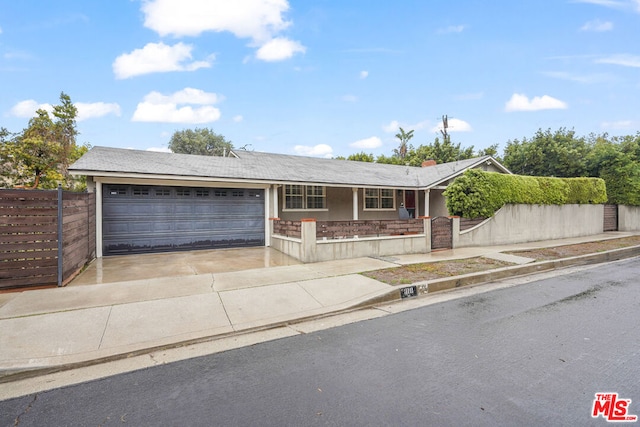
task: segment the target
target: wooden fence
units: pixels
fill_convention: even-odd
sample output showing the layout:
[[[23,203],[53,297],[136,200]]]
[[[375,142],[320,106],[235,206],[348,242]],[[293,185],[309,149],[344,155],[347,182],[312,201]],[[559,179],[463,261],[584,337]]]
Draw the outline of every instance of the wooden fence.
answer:
[[[604,217],[603,230],[604,232],[611,231],[618,231],[618,205],[604,204]]]
[[[95,256],[95,193],[75,193],[58,190],[4,190],[0,191],[0,289],[53,285],[63,286],[83,266]]]
[[[472,228],[486,220],[487,218],[482,217],[480,218],[476,218],[472,219],[466,218],[460,218],[460,231],[463,231]]]

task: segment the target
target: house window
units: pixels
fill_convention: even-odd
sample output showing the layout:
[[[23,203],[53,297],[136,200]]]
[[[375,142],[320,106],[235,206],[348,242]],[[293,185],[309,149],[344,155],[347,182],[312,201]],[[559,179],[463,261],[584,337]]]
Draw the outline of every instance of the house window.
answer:
[[[364,195],[365,200],[364,207],[365,210],[391,210],[395,209],[395,204],[394,189],[388,189],[366,188]]]
[[[144,188],[136,187],[134,188],[133,189],[133,195],[136,196],[148,196],[149,194],[149,190],[148,188]]]
[[[176,195],[184,197],[185,196],[190,196],[191,192],[190,193],[190,189],[178,188],[176,191]]]
[[[326,188],[322,186],[287,185],[285,185],[285,205],[284,209],[291,210],[299,209],[303,210],[326,209]]]
[[[155,189],[155,195],[158,196],[170,196],[171,194],[170,189],[166,188]]]
[[[127,195],[127,189],[125,188],[119,188],[111,187],[109,191],[109,194],[113,196],[120,195]]]
[[[215,190],[214,193],[215,197],[225,197],[227,196],[227,192],[224,190]]]
[[[198,197],[208,197],[209,195],[209,190],[203,189],[197,189],[195,192],[195,196]]]

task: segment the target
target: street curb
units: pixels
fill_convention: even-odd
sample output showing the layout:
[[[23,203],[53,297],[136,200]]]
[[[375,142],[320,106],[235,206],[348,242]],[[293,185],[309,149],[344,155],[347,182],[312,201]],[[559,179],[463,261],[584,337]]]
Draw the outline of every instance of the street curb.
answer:
[[[436,292],[485,283],[505,279],[569,267],[602,263],[640,256],[640,245],[603,252],[547,261],[535,262],[530,264],[505,267],[478,273],[474,273],[448,278],[419,282],[408,285],[402,285],[394,286],[391,290],[365,300],[350,307],[321,314],[301,317],[293,320],[276,322],[269,324],[226,333],[200,337],[169,344],[160,345],[79,362],[75,362],[49,367],[27,369],[5,370],[4,374],[0,371],[0,384],[101,364],[148,354],[153,352],[183,347],[196,344],[278,328],[285,327],[306,321],[315,320],[355,311],[365,308],[401,300],[401,289],[410,286],[416,286],[417,297],[423,297]]]
[[[640,256],[640,245],[611,250],[593,254],[589,254],[559,259],[531,263],[523,265],[509,266],[477,273],[472,273],[453,277],[416,282],[409,285],[399,285],[387,293],[367,300],[358,304],[353,308],[364,308],[383,303],[401,300],[400,289],[410,286],[416,286],[419,296],[423,296],[437,292],[510,278],[549,271],[574,266],[589,265],[613,261]]]
[[[428,293],[440,291],[459,287],[499,280],[509,277],[531,274],[574,266],[595,264],[614,261],[622,259],[634,257],[640,255],[640,245],[630,247],[610,250],[603,252],[553,260],[544,261],[521,265],[505,267],[480,273],[475,273],[420,283],[428,285]]]

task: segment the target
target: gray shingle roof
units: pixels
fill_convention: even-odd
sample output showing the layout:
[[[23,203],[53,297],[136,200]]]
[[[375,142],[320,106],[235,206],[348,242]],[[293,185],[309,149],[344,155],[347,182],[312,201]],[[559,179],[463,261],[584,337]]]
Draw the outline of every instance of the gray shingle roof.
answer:
[[[68,169],[75,173],[95,176],[119,174],[156,175],[176,177],[189,177],[275,183],[299,183],[322,184],[340,186],[360,186],[410,188],[428,188],[456,175],[489,159],[487,156],[432,166],[425,168],[382,164],[245,151],[234,151],[237,157],[216,157],[145,151],[103,147],[94,147]]]

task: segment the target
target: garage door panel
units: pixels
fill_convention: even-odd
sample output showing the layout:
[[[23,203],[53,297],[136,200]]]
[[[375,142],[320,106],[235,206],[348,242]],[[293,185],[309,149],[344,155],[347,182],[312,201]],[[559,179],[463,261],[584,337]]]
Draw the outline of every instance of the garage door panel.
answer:
[[[117,185],[107,185],[103,200],[103,243],[105,255],[129,253],[140,253],[190,249],[235,247],[264,245],[264,190],[224,189],[208,189],[177,187],[148,187]]]

